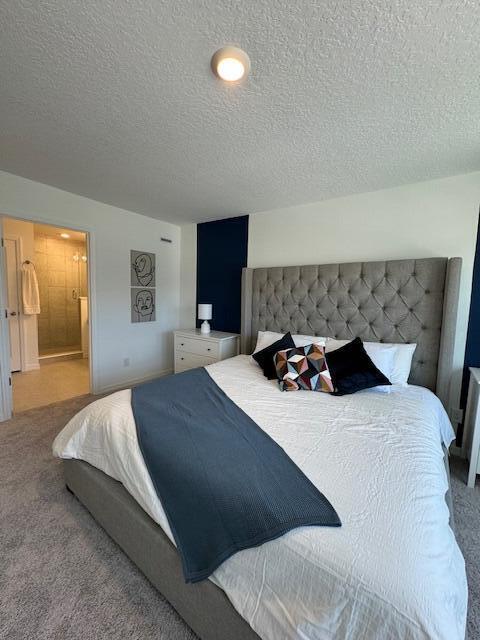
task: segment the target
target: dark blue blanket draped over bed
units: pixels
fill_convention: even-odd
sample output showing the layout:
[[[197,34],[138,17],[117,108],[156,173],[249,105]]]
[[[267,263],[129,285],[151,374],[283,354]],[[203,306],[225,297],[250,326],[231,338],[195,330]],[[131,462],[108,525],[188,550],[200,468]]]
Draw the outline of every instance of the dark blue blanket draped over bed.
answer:
[[[275,442],[219,388],[203,367],[144,384],[132,390],[132,404],[140,447],[154,486],[167,516],[182,560],[184,575],[187,583],[204,580],[224,561],[236,552],[276,538],[296,527],[309,525],[340,526],[340,521],[333,507]]]

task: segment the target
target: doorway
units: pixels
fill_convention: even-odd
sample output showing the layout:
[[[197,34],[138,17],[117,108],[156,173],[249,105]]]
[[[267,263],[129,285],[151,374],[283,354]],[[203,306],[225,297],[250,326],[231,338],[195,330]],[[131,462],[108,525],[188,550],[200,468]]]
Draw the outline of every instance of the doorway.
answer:
[[[11,372],[16,372],[22,369],[21,347],[22,345],[20,321],[20,294],[17,277],[21,263],[21,250],[19,237],[13,236],[5,236],[4,241],[7,278],[7,314],[9,327],[10,345],[10,368]]]
[[[3,217],[3,222],[6,304],[10,345],[10,366],[13,397],[13,412],[17,413],[77,396],[90,393],[89,337],[88,244],[87,234],[76,230]]]

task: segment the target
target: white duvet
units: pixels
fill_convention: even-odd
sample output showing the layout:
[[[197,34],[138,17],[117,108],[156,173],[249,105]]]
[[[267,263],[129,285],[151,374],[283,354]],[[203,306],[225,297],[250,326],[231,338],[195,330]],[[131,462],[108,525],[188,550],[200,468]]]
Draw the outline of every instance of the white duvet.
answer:
[[[240,356],[208,366],[207,371],[228,396],[279,444],[326,497],[330,500],[342,520],[342,528],[302,527],[258,547],[238,552],[217,569],[210,579],[224,590],[235,608],[264,640],[302,639],[369,640],[406,639],[464,640],[467,594],[464,561],[449,524],[449,514],[444,496],[448,487],[441,444],[449,445],[455,435],[441,404],[431,391],[418,387],[394,388],[391,394],[368,391],[342,397],[310,392],[280,392],[275,381],[267,381],[250,357]],[[123,483],[127,490],[173,541],[170,528],[145,466],[138,444],[129,391],[121,391],[92,403],[73,418],[55,440],[53,450],[58,457],[83,459]]]

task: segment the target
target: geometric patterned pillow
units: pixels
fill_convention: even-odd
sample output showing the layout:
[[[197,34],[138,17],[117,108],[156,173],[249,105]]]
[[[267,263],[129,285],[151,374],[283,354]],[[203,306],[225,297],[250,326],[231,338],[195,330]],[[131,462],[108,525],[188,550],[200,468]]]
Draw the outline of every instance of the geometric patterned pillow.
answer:
[[[302,347],[298,347],[277,352],[274,357],[275,365],[281,391],[295,391],[300,389],[314,391],[319,391],[331,393],[334,389],[326,361],[324,347],[317,344],[312,344]]]

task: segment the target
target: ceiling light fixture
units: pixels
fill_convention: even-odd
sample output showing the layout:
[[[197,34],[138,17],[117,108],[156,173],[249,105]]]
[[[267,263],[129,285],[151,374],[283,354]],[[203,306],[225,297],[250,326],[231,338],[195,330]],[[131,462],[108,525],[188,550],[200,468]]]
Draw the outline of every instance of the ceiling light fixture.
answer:
[[[71,236],[67,233],[61,233],[60,236],[65,239],[71,238],[69,237]]]
[[[211,60],[211,66],[215,75],[226,82],[236,82],[247,76],[250,70],[250,60],[246,52],[236,47],[231,46],[227,46],[216,51]]]

